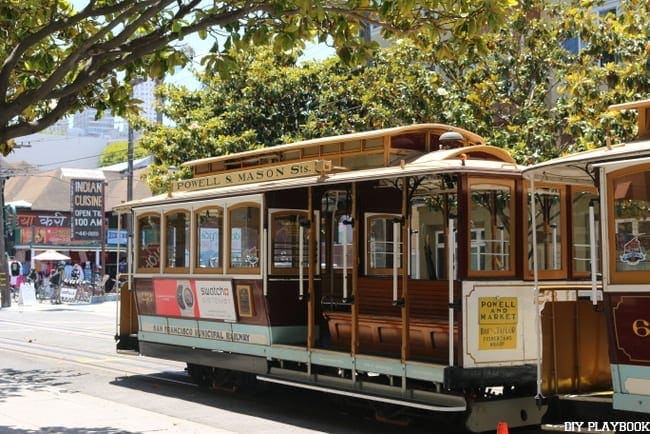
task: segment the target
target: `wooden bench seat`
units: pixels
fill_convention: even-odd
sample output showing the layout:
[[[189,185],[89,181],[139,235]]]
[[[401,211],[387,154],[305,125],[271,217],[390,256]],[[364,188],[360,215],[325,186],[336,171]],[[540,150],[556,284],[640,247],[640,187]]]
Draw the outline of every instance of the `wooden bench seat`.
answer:
[[[392,298],[392,281],[385,279],[359,278],[357,297],[355,301],[359,310],[358,322],[359,326],[359,351],[363,353],[384,355],[399,357],[401,353],[402,329],[402,308],[394,305]],[[444,282],[420,281],[409,281],[409,310],[410,314],[409,337],[410,357],[422,359],[446,360],[448,356],[449,333],[448,312],[448,293]],[[327,321],[333,346],[339,349],[350,349],[351,337],[351,313],[325,311],[323,314]],[[454,325],[454,342],[458,340],[458,327]]]

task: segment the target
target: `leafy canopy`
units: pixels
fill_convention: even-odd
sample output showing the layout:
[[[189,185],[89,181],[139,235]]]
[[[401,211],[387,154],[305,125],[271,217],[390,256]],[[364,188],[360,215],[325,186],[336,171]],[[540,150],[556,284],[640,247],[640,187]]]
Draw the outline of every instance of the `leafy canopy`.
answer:
[[[650,29],[643,17],[650,16],[649,4],[642,0],[628,0],[622,4],[618,15],[600,15],[585,3],[540,1],[528,1],[510,12],[502,26],[484,35],[488,53],[473,50],[446,52],[440,50],[431,42],[404,40],[387,49],[379,50],[369,63],[363,65],[345,64],[334,59],[298,64],[294,56],[275,53],[269,46],[231,54],[232,62],[228,75],[215,74],[209,69],[200,77],[204,87],[196,92],[172,85],[166,88],[164,112],[177,126],[152,126],[141,142],[157,158],[149,175],[153,189],[164,189],[169,165],[178,166],[185,161],[299,140],[420,122],[439,122],[453,124],[481,134],[493,144],[509,149],[520,162],[531,163],[567,153],[604,145],[607,141],[628,140],[634,136],[635,116],[630,113],[611,113],[606,110],[610,104],[650,98]],[[576,52],[565,48],[578,41],[584,47]]]
[[[52,125],[66,114],[88,107],[96,108],[100,117],[105,110],[112,110],[115,115],[126,116],[137,110],[131,92],[132,82],[146,78],[159,79],[191,60],[182,46],[184,37],[195,33],[215,40],[214,55],[205,59],[207,66],[226,72],[232,68],[232,49],[241,50],[270,40],[275,54],[303,46],[306,40],[329,41],[343,60],[352,62],[367,58],[372,47],[360,35],[360,30],[370,24],[382,27],[384,36],[399,35],[420,38],[427,43],[441,43],[450,32],[456,35],[461,43],[453,50],[484,49],[482,34],[487,25],[498,23],[515,0],[458,1],[444,0],[238,0],[218,2],[209,0],[90,0],[78,11],[66,0],[5,0],[0,5],[0,151],[5,155],[11,151],[12,139],[37,132]]]

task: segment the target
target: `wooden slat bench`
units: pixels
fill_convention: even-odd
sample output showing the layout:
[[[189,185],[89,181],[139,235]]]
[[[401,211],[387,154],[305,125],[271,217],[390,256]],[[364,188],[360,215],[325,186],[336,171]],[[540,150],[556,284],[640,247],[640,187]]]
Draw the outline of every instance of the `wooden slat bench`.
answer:
[[[358,293],[355,301],[359,309],[359,351],[363,353],[376,354],[399,357],[401,350],[401,335],[402,329],[401,308],[393,305],[392,294],[392,280],[383,278],[361,278],[358,282]],[[448,294],[445,282],[413,280],[408,282],[409,288],[410,314],[409,335],[410,357],[421,359],[446,360],[448,356],[449,330],[448,317]],[[341,349],[350,348],[351,336],[351,312],[323,312],[327,320],[333,345]],[[457,342],[458,327],[454,326],[455,341]]]

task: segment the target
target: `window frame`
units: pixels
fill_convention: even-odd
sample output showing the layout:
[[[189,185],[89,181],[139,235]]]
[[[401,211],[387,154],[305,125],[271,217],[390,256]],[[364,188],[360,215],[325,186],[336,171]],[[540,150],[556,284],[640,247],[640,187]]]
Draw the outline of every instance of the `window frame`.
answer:
[[[568,278],[569,260],[568,255],[569,251],[568,232],[567,204],[566,206],[567,194],[567,190],[566,185],[547,183],[535,183],[535,190],[546,189],[559,190],[560,215],[559,219],[561,224],[559,237],[560,253],[560,269],[538,269],[538,279],[564,279]],[[532,234],[529,240],[530,220],[532,223],[531,206],[529,195],[531,186],[529,181],[525,181],[523,187],[524,209],[525,209],[523,223],[524,253],[524,279],[534,279],[533,263],[529,264],[528,255],[533,252],[527,247],[532,246]],[[534,207],[539,212],[539,206]]]
[[[162,251],[164,255],[162,262],[164,273],[169,274],[177,274],[182,273],[186,274],[190,272],[190,267],[192,263],[192,211],[188,208],[172,208],[174,209],[165,210],[163,214],[162,223],[163,230],[161,235],[163,235],[161,244],[163,247]],[[186,214],[187,220],[187,226],[186,241],[185,245],[188,256],[188,261],[187,266],[176,267],[169,265],[168,249],[169,243],[167,235],[169,216],[173,214],[180,214],[182,213]]]
[[[597,203],[595,207],[595,220],[596,226],[595,230],[596,240],[597,272],[602,272],[602,251],[600,246],[602,246],[602,231],[601,233],[602,220],[600,215],[599,196],[597,188],[593,186],[572,186],[569,190],[571,208],[570,209],[570,218],[572,238],[567,244],[567,248],[570,249],[570,253],[567,257],[571,264],[572,278],[585,279],[591,276],[591,271],[578,271],[575,262],[577,258],[576,253],[576,223],[574,205],[575,203],[574,196],[579,193],[589,193],[593,195]],[[587,230],[590,230],[587,225]]]
[[[163,237],[162,231],[163,225],[163,220],[160,212],[143,212],[145,213],[135,215],[135,225],[136,229],[135,234],[135,240],[134,244],[136,247],[135,251],[138,253],[135,256],[136,263],[135,266],[136,272],[141,273],[160,273],[162,265]],[[141,266],[141,254],[140,256],[141,248],[141,220],[151,217],[157,217],[159,224],[159,231],[158,236],[159,240],[158,245],[158,251],[159,259],[157,267],[147,267]]]
[[[401,218],[401,214],[395,213],[378,213],[368,212],[364,214],[364,225],[365,229],[364,240],[364,245],[366,250],[365,257],[365,274],[369,276],[389,276],[393,275],[393,267],[371,267],[371,256],[370,241],[371,224],[373,220],[383,219],[384,220],[392,220]],[[400,239],[399,243],[400,247],[400,253],[398,270],[398,274],[402,275],[402,263],[401,258],[404,253],[404,243],[401,239],[402,231],[400,227]],[[393,250],[391,249],[389,254],[393,255]],[[392,234],[392,225],[390,225],[390,230]]]
[[[281,268],[274,266],[274,261],[273,250],[275,237],[273,231],[275,217],[288,216],[294,216],[298,215],[302,218],[308,219],[308,210],[298,209],[273,208],[268,210],[268,219],[269,231],[267,250],[267,255],[269,275],[299,275],[299,267]],[[310,223],[318,225],[315,229],[316,238],[315,249],[316,247],[315,258],[318,258],[319,244],[319,212],[314,210],[314,217]],[[305,235],[304,242],[304,249],[308,255],[308,234]],[[309,267],[308,261],[305,261],[303,269],[303,273],[308,273]],[[318,261],[316,260],[316,266],[314,272],[315,275],[319,274],[319,270]],[[305,230],[309,233],[309,227]]]
[[[615,213],[615,203],[614,199],[615,191],[615,181],[625,176],[644,173],[650,173],[650,163],[632,166],[609,172],[606,176],[607,190],[607,217],[608,263],[609,279],[612,284],[646,284],[650,279],[650,270],[640,270],[634,271],[632,270],[616,271],[617,262],[616,255],[618,254],[616,237],[617,231],[617,221]],[[650,211],[648,214],[648,220],[650,220]]]
[[[512,277],[516,276],[518,263],[516,255],[516,240],[518,236],[518,221],[516,211],[516,202],[517,192],[515,179],[509,178],[467,177],[467,188],[465,195],[468,217],[465,223],[467,238],[465,241],[465,259],[467,262],[467,277]],[[472,270],[471,266],[472,256],[472,237],[468,235],[473,232],[470,223],[472,212],[472,187],[476,185],[483,185],[483,184],[507,187],[510,191],[509,208],[508,206],[511,228],[509,229],[508,250],[509,268],[504,270]]]
[[[224,206],[213,203],[194,209],[192,214],[193,222],[192,237],[194,257],[192,263],[194,274],[223,274],[224,270],[225,250],[226,208]],[[221,211],[221,221],[219,241],[219,251],[220,267],[201,267],[199,262],[200,260],[200,245],[199,232],[201,228],[199,221],[199,214],[209,210],[215,210],[217,209]]]
[[[264,259],[261,257],[262,247],[262,239],[263,217],[262,212],[263,208],[261,203],[252,201],[245,201],[241,202],[237,202],[231,205],[225,207],[226,211],[226,221],[225,225],[227,229],[227,238],[223,239],[228,243],[224,250],[226,263],[225,264],[227,274],[260,274],[261,269],[261,265]],[[248,268],[232,267],[232,222],[231,213],[239,209],[248,207],[257,208],[259,220],[257,228],[258,233],[257,242],[258,259],[257,266]]]

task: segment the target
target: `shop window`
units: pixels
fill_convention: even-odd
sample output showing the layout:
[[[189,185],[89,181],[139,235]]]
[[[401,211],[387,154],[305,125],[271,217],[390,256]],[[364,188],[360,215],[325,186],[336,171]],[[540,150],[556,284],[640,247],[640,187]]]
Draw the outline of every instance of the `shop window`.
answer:
[[[137,269],[143,271],[153,271],[158,272],[160,265],[160,244],[161,220],[159,214],[148,214],[137,217]]]
[[[223,268],[223,208],[214,206],[216,207],[205,208],[196,212],[196,258],[195,271],[200,273],[205,272],[214,273],[221,272]]]
[[[181,211],[173,211],[165,214],[165,244],[166,248],[165,263],[165,267],[174,271],[181,271],[181,269],[185,269],[189,270],[190,236],[190,215],[188,211],[183,210]]]
[[[567,278],[566,255],[567,242],[565,202],[565,187],[561,186],[536,185],[534,198],[536,242],[537,248],[536,254],[539,277],[544,278]],[[527,241],[527,277],[532,278],[534,266],[533,250],[532,203],[533,195],[527,187],[527,199],[528,209],[526,227]]]
[[[610,220],[610,254],[612,258],[612,281],[616,283],[647,283],[650,275],[650,258],[648,254],[650,247],[650,167],[646,166],[640,171],[636,168],[632,171],[626,169],[612,173],[610,176],[608,205],[613,216]]]
[[[241,204],[229,209],[228,214],[230,240],[229,251],[229,267],[231,272],[246,273],[255,273],[259,272],[260,262],[260,230],[261,226],[260,213],[260,208],[258,204]]]
[[[514,247],[511,241],[513,233],[514,199],[513,201],[514,182],[507,180],[496,180],[470,179],[469,224],[468,255],[470,275],[484,275],[488,276],[501,275],[511,275],[514,271]]]

